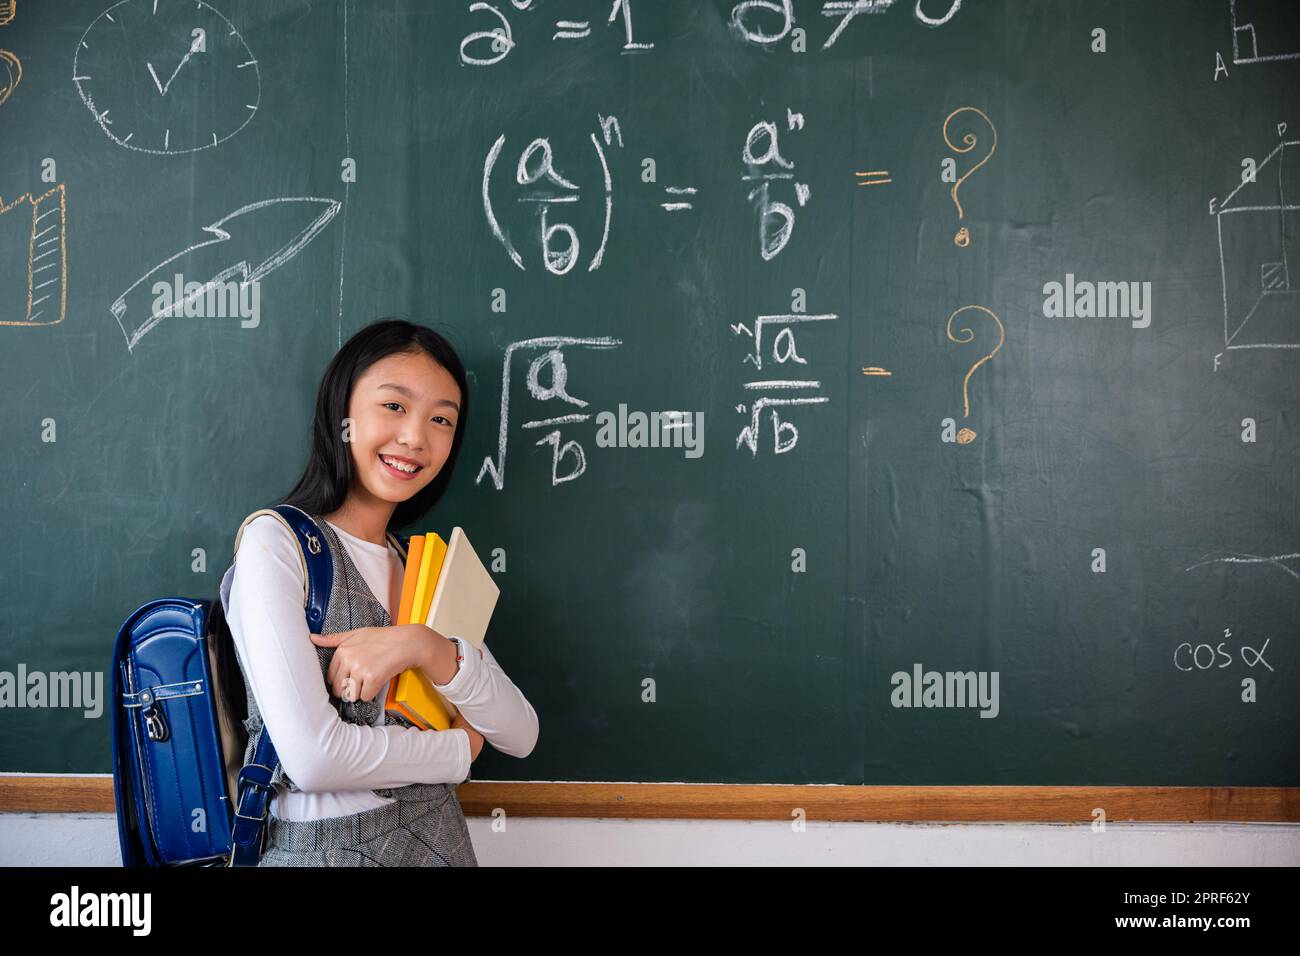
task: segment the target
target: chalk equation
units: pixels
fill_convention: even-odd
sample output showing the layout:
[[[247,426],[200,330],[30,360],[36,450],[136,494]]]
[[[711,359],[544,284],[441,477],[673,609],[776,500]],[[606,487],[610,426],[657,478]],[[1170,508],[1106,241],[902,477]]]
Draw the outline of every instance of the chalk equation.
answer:
[[[794,163],[781,154],[779,142],[779,130],[775,121],[761,120],[749,129],[741,158],[748,171],[741,177],[742,181],[759,183],[746,195],[748,200],[755,203],[758,214],[759,252],[764,261],[771,261],[784,249],[790,240],[795,222],[795,211],[789,204],[771,198],[773,186],[788,182],[792,188],[792,198],[801,209],[811,197],[811,187],[794,179]],[[805,125],[804,116],[787,108],[786,124],[788,132],[801,131]]]
[[[738,434],[735,447],[748,446],[752,457],[757,457],[760,436],[763,430],[763,413],[768,412],[772,430],[773,454],[783,454],[795,449],[800,433],[794,421],[782,421],[782,410],[797,406],[825,404],[830,398],[815,393],[822,388],[821,380],[796,378],[766,378],[742,383],[742,388],[750,392],[771,393],[734,406],[737,412],[748,416],[748,421]],[[762,371],[765,357],[774,365],[807,365],[809,361],[798,353],[796,331],[805,324],[835,321],[840,317],[833,313],[813,314],[794,311],[784,314],[758,315],[750,328],[741,322],[730,326],[734,334],[751,338],[754,345],[742,358],[742,364],[752,363],[756,371]],[[770,340],[770,355],[765,347],[764,337],[769,330],[775,331]],[[802,300],[802,292],[795,299]]]
[[[470,31],[459,43],[459,61],[462,65],[482,67],[500,64],[518,46],[513,15],[538,13],[541,5],[539,0],[510,0],[509,5],[478,0],[468,5],[468,12],[482,17],[484,29]],[[790,38],[792,47],[797,52],[806,52],[806,31],[797,24],[793,0],[740,0],[731,7],[728,23],[733,37],[742,43],[768,47]],[[821,0],[817,8],[821,17],[837,21],[821,47],[828,50],[860,15],[867,14],[885,14],[898,0]],[[634,25],[634,6],[639,7],[641,0],[612,0],[608,14],[598,28],[602,32],[611,30],[621,37],[620,54],[648,52],[655,49],[655,41],[638,38]],[[928,27],[940,27],[951,21],[961,8],[963,0],[913,0],[912,14],[916,22]],[[588,41],[594,36],[591,20],[559,18],[546,28],[552,43]],[[575,1],[573,9],[582,9]]]
[[[1258,648],[1234,639],[1231,628],[1223,628],[1223,640],[1213,645],[1207,642],[1196,643],[1182,642],[1174,649],[1173,662],[1175,669],[1184,672],[1204,671],[1213,669],[1218,670],[1232,667],[1237,660],[1227,648],[1238,649],[1241,662],[1248,668],[1263,667],[1272,673],[1274,669],[1265,657],[1271,638],[1266,638]]]
[[[1212,643],[1208,642],[1184,641],[1176,646],[1173,653],[1173,667],[1181,672],[1188,673],[1227,669],[1244,665],[1245,676],[1241,678],[1241,702],[1256,703],[1258,690],[1254,675],[1262,668],[1271,674],[1275,670],[1266,657],[1271,637],[1245,639],[1241,636],[1235,637],[1231,628],[1223,628],[1222,640]],[[1266,555],[1228,552],[1208,555],[1183,570],[1189,572],[1214,565],[1245,565],[1279,571],[1300,582],[1300,573],[1295,565],[1300,561],[1300,552]]]
[[[526,261],[539,260],[546,271],[559,277],[568,274],[582,261],[583,249],[595,246],[585,264],[589,273],[601,268],[609,244],[615,206],[614,157],[624,155],[623,129],[617,116],[596,114],[597,122],[581,147],[554,145],[550,136],[535,136],[518,153],[507,153],[508,136],[502,131],[485,153],[481,185],[483,213],[490,232],[517,268],[527,272]],[[806,115],[787,106],[784,117],[765,117],[751,124],[740,150],[741,182],[749,188],[745,198],[755,209],[758,252],[764,263],[776,259],[793,239],[798,212],[808,206],[813,194],[810,182],[800,176],[790,145],[806,129]],[[983,140],[973,132],[965,132],[957,144],[951,136],[954,119],[972,113],[986,124],[992,137],[983,156],[958,176],[955,157],[945,158],[942,168],[959,223],[966,215],[959,194],[960,186],[989,161],[997,146],[997,130],[987,114],[975,107],[960,107],[947,114],[941,134],[947,148],[958,154],[971,153]],[[694,185],[665,185],[658,206],[668,213],[694,210],[699,191]],[[854,174],[858,186],[886,185],[893,181],[888,170],[865,170]],[[642,182],[656,182],[657,173],[653,156],[642,158]],[[954,237],[955,245],[965,248],[971,243],[970,230],[963,224]],[[597,216],[579,208],[594,193]],[[527,236],[518,243],[511,236]]]
[[[511,221],[530,237],[527,251],[530,257],[537,255],[547,272],[562,277],[579,263],[583,247],[578,228],[573,221],[582,212],[576,208],[584,199],[583,187],[573,180],[582,178],[575,174],[565,175],[557,162],[556,151],[548,137],[535,137],[524,147],[513,164],[513,176],[497,176],[506,183],[497,190],[506,196],[494,201],[493,177],[507,143],[506,133],[500,133],[485,157],[482,182],[482,200],[485,217],[492,235],[502,246],[511,260],[521,271],[526,271],[525,255],[511,239],[507,222]],[[598,128],[589,134],[590,152],[586,169],[596,181],[596,215],[587,217],[600,239],[587,262],[587,271],[594,272],[602,265],[609,240],[614,208],[614,183],[609,160],[610,151],[623,149],[622,132],[617,117],[597,114]],[[665,187],[666,200],[658,204],[665,212],[678,212],[692,209],[696,188],[687,186]],[[522,212],[515,214],[508,212],[510,197]],[[535,212],[536,222],[530,222],[529,208]],[[558,210],[567,208],[562,221]]]
[[[485,457],[475,480],[476,486],[489,476],[496,490],[504,489],[510,428],[510,396],[514,358],[531,356],[524,381],[529,398],[536,403],[562,403],[558,411],[565,412],[564,405],[583,410],[524,421],[519,427],[527,433],[542,429],[550,429],[533,444],[551,446],[551,483],[553,487],[579,478],[587,470],[586,452],[580,440],[564,438],[571,428],[591,421],[590,402],[570,394],[566,349],[612,349],[623,345],[621,340],[609,337],[579,337],[551,336],[526,339],[512,343],[504,351],[502,371],[502,386],[496,456]]]
[[[577,207],[594,191],[597,215],[586,215],[595,249],[586,261],[586,271],[594,272],[602,265],[609,242],[615,204],[611,154],[625,147],[618,117],[597,114],[597,128],[590,132],[585,168],[571,150],[562,164],[549,136],[533,137],[519,153],[503,163],[508,140],[502,131],[485,154],[481,187],[483,211],[490,232],[517,268],[527,272],[526,260],[538,259],[549,274],[564,276],[582,261],[584,244],[574,220],[585,215]],[[752,186],[746,197],[756,209],[759,255],[766,262],[783,252],[793,235],[797,208],[805,207],[811,196],[811,185],[795,178],[795,163],[782,152],[779,126],[775,120],[763,119],[749,129],[740,156],[746,170],[739,178]],[[660,208],[670,213],[692,210],[698,191],[694,186],[664,186]],[[804,128],[804,115],[786,108],[785,131],[792,134]],[[595,187],[584,194],[583,177],[563,170],[585,169],[587,183],[594,179]],[[529,236],[524,250],[511,237],[512,233]],[[497,172],[503,165],[509,171],[503,175]]]
[[[792,47],[799,53],[806,49],[804,32],[796,23],[793,0],[744,0],[735,4],[731,11],[730,24],[735,35],[747,43],[769,46],[791,37]],[[864,14],[882,15],[895,6],[896,0],[821,0],[820,16],[838,21],[820,49],[829,49],[858,17]],[[951,21],[961,8],[963,0],[939,0],[935,3],[915,0],[913,15],[917,22],[928,27],[940,27]],[[945,1],[949,5],[941,13],[937,13]],[[927,13],[928,8],[939,15],[933,16]]]
[[[469,4],[469,12],[482,15],[491,24],[490,28],[471,32],[461,40],[459,48],[460,61],[463,65],[478,66],[491,66],[504,60],[516,47],[512,22],[499,5],[480,1]],[[654,48],[654,44],[639,42],[634,39],[632,0],[613,0],[605,25],[607,29],[617,21],[621,23],[624,40],[620,52],[625,54],[646,51]],[[551,37],[552,42],[584,40],[592,36],[591,20],[556,19]],[[533,0],[510,0],[511,12],[530,13],[539,10],[539,4]]]
[[[574,226],[568,222],[554,222],[550,220],[552,204],[577,204],[581,198],[581,187],[556,170],[553,150],[549,138],[541,137],[532,140],[521,152],[515,167],[514,185],[530,188],[516,197],[517,203],[536,203],[538,223],[537,240],[545,269],[555,275],[565,275],[578,262],[581,244]],[[613,210],[613,183],[605,151],[617,141],[619,149],[623,145],[616,117],[606,119],[600,116],[601,140],[593,132],[590,138],[603,189],[603,226],[598,247],[589,260],[588,271],[595,271],[601,265],[608,240]],[[485,157],[482,185],[482,199],[486,218],[493,235],[504,247],[512,262],[521,270],[526,270],[522,255],[506,234],[494,207],[491,186],[493,173],[506,142],[506,134],[501,133]]]

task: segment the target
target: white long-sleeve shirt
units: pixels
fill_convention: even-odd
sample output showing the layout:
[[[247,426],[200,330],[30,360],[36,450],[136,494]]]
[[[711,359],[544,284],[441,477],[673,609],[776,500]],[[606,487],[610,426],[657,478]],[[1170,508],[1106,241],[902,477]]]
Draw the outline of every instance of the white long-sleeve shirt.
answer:
[[[316,647],[310,639],[302,601],[304,581],[298,542],[291,531],[273,516],[263,514],[246,525],[235,562],[222,580],[221,597],[243,670],[284,769],[300,790],[276,792],[270,811],[282,820],[310,820],[358,813],[395,802],[370,791],[419,783],[460,783],[468,777],[471,766],[469,736],[464,730],[422,731],[386,723],[382,706],[373,727],[344,722],[329,702]],[[532,751],[538,736],[538,719],[532,705],[508,678],[484,643],[482,657],[465,641],[467,651],[458,673],[446,686],[434,685],[497,750],[523,758]],[[379,545],[351,535],[329,521],[372,592],[395,618],[403,568],[399,553],[391,544]],[[387,685],[378,692],[380,700],[387,695]]]

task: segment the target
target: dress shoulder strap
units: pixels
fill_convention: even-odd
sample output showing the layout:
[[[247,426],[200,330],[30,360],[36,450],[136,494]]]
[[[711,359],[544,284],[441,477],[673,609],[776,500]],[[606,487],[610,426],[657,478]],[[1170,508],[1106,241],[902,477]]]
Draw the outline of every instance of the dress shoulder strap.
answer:
[[[388,540],[396,547],[403,562],[407,560],[409,537],[400,535],[388,530],[387,535]]]

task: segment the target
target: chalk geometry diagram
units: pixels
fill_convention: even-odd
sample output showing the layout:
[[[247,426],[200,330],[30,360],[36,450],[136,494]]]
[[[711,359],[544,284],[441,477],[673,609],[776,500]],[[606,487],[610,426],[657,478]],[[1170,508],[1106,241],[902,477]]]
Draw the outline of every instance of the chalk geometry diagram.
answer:
[[[1256,168],[1253,178],[1241,182],[1223,201],[1211,207],[1216,223],[1221,270],[1225,350],[1250,349],[1300,349],[1300,289],[1291,281],[1290,264],[1297,261],[1300,222],[1297,218],[1300,208],[1293,197],[1300,195],[1299,140],[1280,142]],[[1281,124],[1278,132],[1285,134],[1286,126]]]
[[[62,321],[66,313],[67,258],[66,251],[66,205],[64,184],[59,184],[38,197],[28,193],[7,204],[0,196],[0,325],[22,326],[53,325]]]
[[[1265,51],[1261,51],[1261,39],[1266,39],[1274,34],[1274,28],[1282,26],[1284,16],[1294,16],[1294,7],[1290,4],[1280,4],[1271,11],[1262,10],[1257,3],[1246,2],[1241,6],[1252,11],[1251,22],[1240,22],[1238,15],[1238,0],[1229,0],[1229,10],[1232,32],[1233,63],[1239,65],[1300,58],[1300,52],[1268,52],[1268,43],[1263,43]],[[1257,21],[1261,23],[1260,27],[1255,26]]]

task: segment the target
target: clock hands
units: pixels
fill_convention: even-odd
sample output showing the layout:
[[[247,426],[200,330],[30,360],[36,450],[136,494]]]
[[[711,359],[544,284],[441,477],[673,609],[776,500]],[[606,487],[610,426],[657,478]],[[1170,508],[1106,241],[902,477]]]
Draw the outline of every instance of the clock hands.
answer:
[[[147,68],[151,75],[160,94],[161,95],[165,95],[165,90],[152,66],[152,64],[147,62],[146,64]]]
[[[202,45],[202,39],[200,38],[195,40],[190,49],[182,59],[165,84],[160,83],[157,75],[151,63],[146,63],[147,68],[151,75],[160,94],[165,96],[172,83],[182,68]]]

